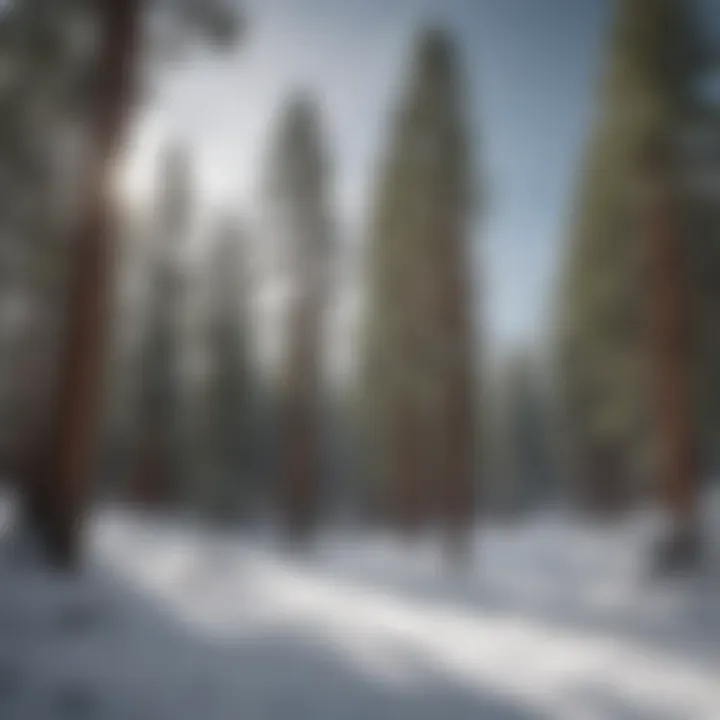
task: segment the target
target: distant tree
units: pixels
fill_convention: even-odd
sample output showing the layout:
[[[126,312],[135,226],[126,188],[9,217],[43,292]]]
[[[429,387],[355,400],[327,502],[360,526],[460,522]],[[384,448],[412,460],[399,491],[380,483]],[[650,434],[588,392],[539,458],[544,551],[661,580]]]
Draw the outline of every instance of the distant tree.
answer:
[[[462,92],[454,44],[445,33],[431,29],[420,38],[407,91],[397,113],[387,158],[383,167],[372,223],[368,267],[368,311],[365,332],[365,387],[373,452],[378,459],[376,469],[387,515],[410,529],[433,518],[446,523],[453,544],[461,538],[473,517],[475,500],[474,345],[471,315],[471,287],[469,253],[471,177]]]
[[[180,415],[183,407],[179,356],[181,351],[180,319],[183,283],[180,255],[187,237],[192,204],[190,185],[191,172],[186,151],[174,146],[166,154],[160,176],[159,202],[152,241],[152,259],[147,287],[146,322],[141,358],[138,418],[140,457],[130,492],[134,499],[143,504],[166,504],[179,502],[182,497],[182,454]]]
[[[136,468],[136,441],[141,430],[136,422],[138,393],[141,387],[138,366],[141,353],[144,349],[145,337],[146,307],[148,275],[153,269],[150,256],[155,249],[154,234],[150,232],[147,215],[124,208],[118,222],[118,252],[116,256],[117,269],[111,295],[111,327],[103,402],[102,434],[97,465],[98,487],[107,496],[127,496],[130,479]]]
[[[286,106],[273,150],[268,188],[276,218],[278,231],[284,242],[287,274],[292,294],[287,312],[286,349],[282,382],[284,407],[281,413],[282,435],[281,506],[290,533],[296,536],[304,535],[314,524],[318,510],[321,466],[320,431],[322,319],[326,296],[328,263],[331,238],[327,155],[316,104],[311,97],[297,96]]]
[[[550,500],[554,491],[552,478],[553,466],[551,441],[552,417],[538,362],[535,358],[525,353],[519,353],[510,357],[504,365],[505,369],[502,385],[502,395],[497,419],[502,426],[496,440],[502,447],[502,471],[500,480],[507,509],[520,510],[532,508]]]
[[[236,218],[227,218],[218,225],[212,250],[211,270],[209,275],[211,302],[209,325],[209,339],[210,360],[208,413],[211,426],[208,431],[214,474],[210,493],[214,513],[233,518],[247,511],[254,489],[250,486],[252,467],[251,420],[254,397],[249,348],[248,272],[245,262],[242,231]]]

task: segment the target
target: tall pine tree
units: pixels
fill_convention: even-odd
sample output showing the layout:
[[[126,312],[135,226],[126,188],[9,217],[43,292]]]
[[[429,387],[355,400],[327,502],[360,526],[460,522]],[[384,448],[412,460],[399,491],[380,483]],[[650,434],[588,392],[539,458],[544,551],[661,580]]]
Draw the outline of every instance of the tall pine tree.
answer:
[[[61,3],[13,3],[7,10],[14,14],[16,4],[30,9],[36,20],[50,11],[53,26],[59,31],[54,44],[43,40],[32,48],[31,55],[47,57],[60,45],[70,46],[81,58],[71,81],[57,86],[52,72],[43,74],[48,99],[58,93],[79,111],[59,114],[64,121],[74,115],[84,148],[81,178],[76,184],[78,200],[68,213],[69,285],[64,329],[65,336],[59,359],[55,395],[46,430],[25,485],[28,523],[55,564],[69,568],[76,564],[80,553],[80,532],[85,509],[91,494],[92,461],[98,438],[102,376],[107,332],[107,297],[112,278],[113,225],[114,221],[113,168],[123,145],[137,95],[144,56],[142,24],[148,12],[155,13],[153,28],[163,27],[183,43],[194,29],[216,40],[226,41],[234,35],[236,13],[222,0],[143,4],[136,1],[101,0],[91,3],[86,0],[66,0]],[[44,115],[53,113],[52,103],[42,106]],[[95,36],[96,42],[78,43],[78,39]],[[64,24],[71,12],[78,24]],[[88,52],[77,52],[82,44]],[[17,86],[27,85],[25,77]]]
[[[291,295],[286,316],[286,350],[284,358],[282,403],[280,504],[287,528],[297,538],[310,530],[318,515],[321,472],[320,428],[323,313],[326,298],[328,265],[331,239],[330,209],[328,205],[328,160],[316,102],[309,96],[297,96],[288,104],[282,117],[271,160],[269,195],[277,223],[276,229],[282,240]]]
[[[253,400],[248,338],[247,269],[244,261],[242,232],[237,220],[228,217],[217,226],[209,278],[211,282],[208,337],[210,356],[208,411],[209,427],[207,431],[213,470],[212,509],[213,514],[233,518],[245,512],[253,499],[250,417]]]
[[[695,86],[701,66],[700,39],[694,26],[693,7],[681,0],[623,0],[617,3],[600,94],[600,109],[588,145],[561,296],[560,353],[568,433],[586,497],[595,507],[614,508],[624,505],[644,487],[657,485],[657,472],[667,473],[676,460],[669,455],[690,454],[692,412],[678,409],[673,418],[661,410],[667,391],[688,403],[691,363],[677,362],[668,370],[663,348],[670,337],[657,337],[658,314],[668,314],[660,308],[669,301],[677,321],[675,329],[692,324],[688,307],[662,279],[658,288],[655,261],[660,237],[672,224],[678,264],[684,266],[688,250],[687,203],[679,185],[673,186],[674,217],[657,221],[664,227],[658,235],[654,220],[644,208],[647,198],[637,191],[647,177],[650,148],[663,147],[675,155],[685,128],[696,109]],[[683,344],[682,354],[689,354],[689,339],[677,337],[670,344]],[[689,461],[682,484],[695,482]],[[670,448],[682,434],[684,449]],[[667,366],[660,379],[657,370],[660,365]]]
[[[136,501],[152,505],[179,501],[181,496],[181,450],[179,413],[182,409],[179,364],[180,342],[179,323],[182,275],[179,261],[184,239],[188,237],[190,198],[190,172],[187,155],[180,147],[173,147],[166,152],[161,170],[155,233],[148,287],[146,328],[142,351],[138,423],[139,463],[130,492]]]
[[[440,30],[429,30],[419,39],[407,90],[397,112],[387,157],[382,170],[371,230],[368,270],[368,311],[365,332],[365,392],[376,478],[387,516],[410,530],[432,519],[445,522],[453,542],[461,537],[474,514],[474,376],[469,249],[471,173],[464,115],[463,93],[453,41]]]

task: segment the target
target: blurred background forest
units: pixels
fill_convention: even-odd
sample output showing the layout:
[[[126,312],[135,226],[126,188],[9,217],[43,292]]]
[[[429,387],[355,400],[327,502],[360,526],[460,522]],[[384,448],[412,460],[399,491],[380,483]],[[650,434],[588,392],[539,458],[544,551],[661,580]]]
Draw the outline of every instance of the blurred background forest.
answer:
[[[0,0],[0,718],[334,718],[652,720],[720,718],[720,487],[720,13],[714,0]]]
[[[636,0],[614,3],[449,3],[423,11],[413,3],[265,3],[131,2],[125,7],[79,0],[56,3],[4,2],[1,19],[3,197],[0,427],[4,474],[25,498],[31,523],[66,560],[77,555],[77,528],[93,496],[233,523],[272,518],[298,540],[324,519],[388,524],[406,531],[443,527],[455,546],[480,514],[514,514],[554,504],[610,515],[659,498],[671,512],[673,533],[689,543],[699,491],[718,463],[720,396],[715,369],[720,348],[715,319],[720,261],[717,246],[720,157],[715,18],[712,4]]]

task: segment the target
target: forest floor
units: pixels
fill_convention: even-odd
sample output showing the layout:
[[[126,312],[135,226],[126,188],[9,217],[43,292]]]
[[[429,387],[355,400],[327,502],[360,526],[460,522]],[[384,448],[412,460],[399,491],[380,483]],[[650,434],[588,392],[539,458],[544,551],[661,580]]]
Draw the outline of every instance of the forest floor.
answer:
[[[0,717],[4,720],[190,720],[531,720],[538,718],[577,720],[718,720],[720,716],[720,562],[710,556],[703,570],[682,580],[653,579],[646,571],[653,522],[644,515],[610,527],[589,527],[578,520],[550,513],[513,524],[490,523],[477,530],[472,557],[463,569],[444,565],[438,541],[430,536],[410,545],[385,536],[347,530],[328,530],[303,554],[284,549],[270,534],[211,529],[176,520],[143,517],[116,509],[97,512],[89,532],[90,559],[85,573],[73,579],[52,574],[29,561],[23,543],[9,529],[0,550]],[[0,503],[0,526],[11,527],[11,511]]]

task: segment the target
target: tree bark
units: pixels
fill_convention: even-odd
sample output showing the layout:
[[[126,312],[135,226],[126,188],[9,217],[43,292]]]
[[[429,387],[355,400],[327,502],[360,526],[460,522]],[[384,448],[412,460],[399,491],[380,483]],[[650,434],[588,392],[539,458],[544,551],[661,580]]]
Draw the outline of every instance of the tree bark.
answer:
[[[130,110],[140,17],[140,0],[99,0],[100,42],[93,114],[90,119],[90,140],[93,144],[82,207],[76,227],[70,238],[71,264],[65,345],[59,368],[57,403],[44,449],[32,478],[28,501],[29,515],[52,562],[68,569],[78,562],[81,523],[90,488],[90,464],[97,433],[102,385],[101,377],[107,320],[107,296],[112,264],[110,231],[112,218],[111,179],[113,161],[122,142]]]
[[[462,210],[459,206],[457,188],[451,185],[444,190],[448,194],[438,219],[438,237],[443,240],[437,265],[439,274],[438,285],[439,324],[437,330],[443,356],[440,368],[441,405],[440,409],[441,457],[438,494],[442,501],[449,555],[452,561],[465,554],[467,539],[475,513],[475,433],[474,408],[475,390],[473,368],[473,331],[470,304],[471,295]]]
[[[288,532],[293,539],[302,540],[311,530],[317,517],[321,468],[320,438],[319,357],[319,323],[321,302],[312,291],[306,291],[298,300],[291,317],[288,375],[286,391],[283,482],[282,502]]]
[[[685,555],[696,532],[697,474],[690,382],[691,372],[690,355],[688,291],[681,240],[680,219],[677,191],[664,164],[651,176],[652,192],[649,201],[646,239],[650,292],[650,341],[654,388],[654,401],[660,449],[661,492],[671,517],[672,527],[665,553],[664,563],[685,562],[677,553]]]
[[[472,368],[472,334],[466,286],[463,281],[464,266],[460,268],[459,253],[450,251],[452,256],[445,289],[446,319],[449,336],[447,345],[448,355],[443,382],[442,433],[442,449],[444,461],[438,478],[444,488],[445,514],[450,554],[456,556],[464,552],[464,546],[473,521],[475,506],[474,450],[475,446],[474,401],[474,388]]]

